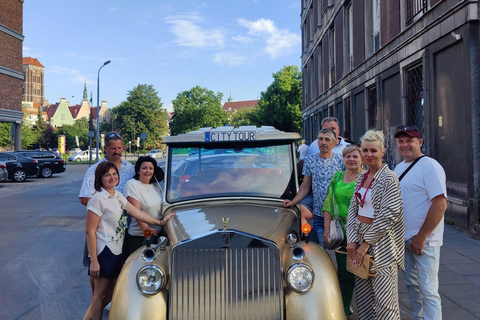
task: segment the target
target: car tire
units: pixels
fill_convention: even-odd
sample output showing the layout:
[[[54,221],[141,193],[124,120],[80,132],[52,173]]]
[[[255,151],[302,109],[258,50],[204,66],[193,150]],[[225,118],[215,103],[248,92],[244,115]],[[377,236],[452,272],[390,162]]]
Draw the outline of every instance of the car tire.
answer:
[[[82,159],[78,158],[74,160],[77,162],[80,162],[81,160]]]
[[[12,177],[11,179],[16,182],[23,182],[26,180],[27,176],[26,171],[23,169],[17,169],[15,170],[14,170],[11,177]]]
[[[51,168],[49,167],[45,167],[41,168],[40,172],[40,176],[44,178],[49,178],[51,177],[53,173]]]

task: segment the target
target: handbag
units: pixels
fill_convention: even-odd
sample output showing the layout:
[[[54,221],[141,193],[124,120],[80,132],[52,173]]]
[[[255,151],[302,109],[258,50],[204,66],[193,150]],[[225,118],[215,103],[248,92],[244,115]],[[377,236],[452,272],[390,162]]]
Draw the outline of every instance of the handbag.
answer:
[[[346,268],[349,272],[363,279],[374,278],[378,273],[378,268],[374,260],[373,256],[369,254],[365,254],[362,264],[358,265],[354,263],[347,257]],[[342,254],[347,254],[347,252],[341,249],[346,249],[344,246],[335,250],[335,252]],[[373,267],[373,272],[372,270]]]
[[[330,223],[330,232],[329,241],[328,245],[325,245],[325,248],[333,250],[334,249],[338,248],[344,241],[344,233],[341,225],[338,219],[337,211],[337,207],[335,201],[336,200],[333,200],[334,204],[334,211],[335,216],[333,218]]]

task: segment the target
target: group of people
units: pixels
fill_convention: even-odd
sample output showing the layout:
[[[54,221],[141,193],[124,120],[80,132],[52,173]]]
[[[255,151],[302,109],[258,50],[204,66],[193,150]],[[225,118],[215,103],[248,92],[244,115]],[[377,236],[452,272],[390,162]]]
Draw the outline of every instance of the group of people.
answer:
[[[283,203],[286,208],[301,204],[302,223],[313,218],[313,229],[320,245],[328,244],[330,236],[330,222],[336,216],[344,230],[347,255],[336,253],[339,281],[346,315],[350,314],[351,301],[355,290],[359,319],[400,319],[397,276],[398,269],[404,270],[413,319],[442,319],[442,314],[438,278],[440,251],[443,239],[443,217],[446,210],[446,178],[444,170],[438,162],[422,153],[423,138],[415,126],[399,126],[395,135],[398,151],[404,160],[392,171],[382,161],[385,151],[384,135],[381,131],[369,130],[360,139],[360,146],[348,145],[339,135],[338,119],[330,117],[323,119],[318,139],[309,146],[304,143],[298,150],[303,161],[303,183],[296,197]],[[359,266],[367,253],[373,257],[379,270],[376,277],[363,279],[348,272],[346,268],[347,258]]]
[[[104,307],[110,302],[115,284],[124,261],[127,256],[144,244],[143,230],[150,229],[154,237],[158,236],[163,227],[174,214],[161,217],[161,206],[162,200],[160,187],[156,178],[159,169],[155,160],[149,156],[139,157],[135,166],[121,158],[124,145],[121,135],[116,132],[106,134],[105,141],[105,158],[88,169],[85,175],[79,196],[80,202],[87,207],[86,227],[89,273],[92,290],[92,301],[84,316],[84,320],[101,320]],[[128,223],[124,210],[133,218]]]

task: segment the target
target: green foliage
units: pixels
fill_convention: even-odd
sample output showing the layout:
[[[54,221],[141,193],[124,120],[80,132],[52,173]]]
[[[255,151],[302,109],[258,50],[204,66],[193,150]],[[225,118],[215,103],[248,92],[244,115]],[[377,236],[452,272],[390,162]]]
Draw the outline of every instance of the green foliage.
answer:
[[[9,123],[0,123],[0,148],[6,148],[10,147],[11,139],[11,124]]]
[[[257,123],[256,119],[258,110],[258,106],[253,108],[244,108],[232,113],[230,117],[230,122],[229,120],[230,125],[236,127],[248,125],[252,125]]]
[[[21,132],[21,148],[24,149],[29,149],[33,147],[38,145],[38,131],[34,130],[30,128],[26,125],[22,125]]]
[[[113,128],[113,130],[118,130],[123,136],[126,143],[130,140],[135,140],[143,132],[147,132],[147,139],[144,146],[149,149],[159,147],[163,136],[169,133],[167,124],[168,116],[167,111],[163,108],[163,104],[157,92],[152,85],[139,84],[130,91],[126,101],[124,101],[119,105],[111,110],[112,116],[112,126],[108,131]]]
[[[223,94],[219,92],[217,94],[207,89],[196,86],[189,90],[179,93],[176,98],[172,102],[174,110],[174,116],[172,121],[170,124],[170,128],[172,135],[184,133],[204,127],[217,127],[227,124],[228,118],[228,114],[222,109],[221,102]]]
[[[71,148],[77,147],[76,140],[76,136],[78,137],[81,150],[82,149],[87,149],[89,141],[88,134],[89,126],[88,119],[84,118],[80,118],[72,125],[64,125],[56,130],[53,135],[53,141],[52,146],[57,146],[58,142],[58,136],[65,135],[66,150],[73,149]]]
[[[274,81],[261,95],[257,112],[251,116],[252,123],[258,125],[271,125],[280,130],[291,132],[293,131],[301,133],[301,124],[302,85],[301,74],[297,66],[285,66],[278,72],[273,74]]]

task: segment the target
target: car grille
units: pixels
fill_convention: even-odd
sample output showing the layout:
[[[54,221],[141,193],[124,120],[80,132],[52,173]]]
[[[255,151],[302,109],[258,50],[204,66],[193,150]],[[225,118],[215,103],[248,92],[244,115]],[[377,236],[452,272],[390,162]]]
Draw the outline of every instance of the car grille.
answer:
[[[203,248],[195,248],[195,239],[182,249],[181,243],[172,251],[172,258],[170,288],[170,306],[169,311],[170,319],[283,319],[283,292],[279,252],[277,247],[271,242],[233,233],[229,247],[205,248],[205,243],[220,244],[221,240],[220,236],[226,232],[220,232],[213,237],[209,237],[209,241],[202,241]],[[241,249],[242,243],[247,245]]]

